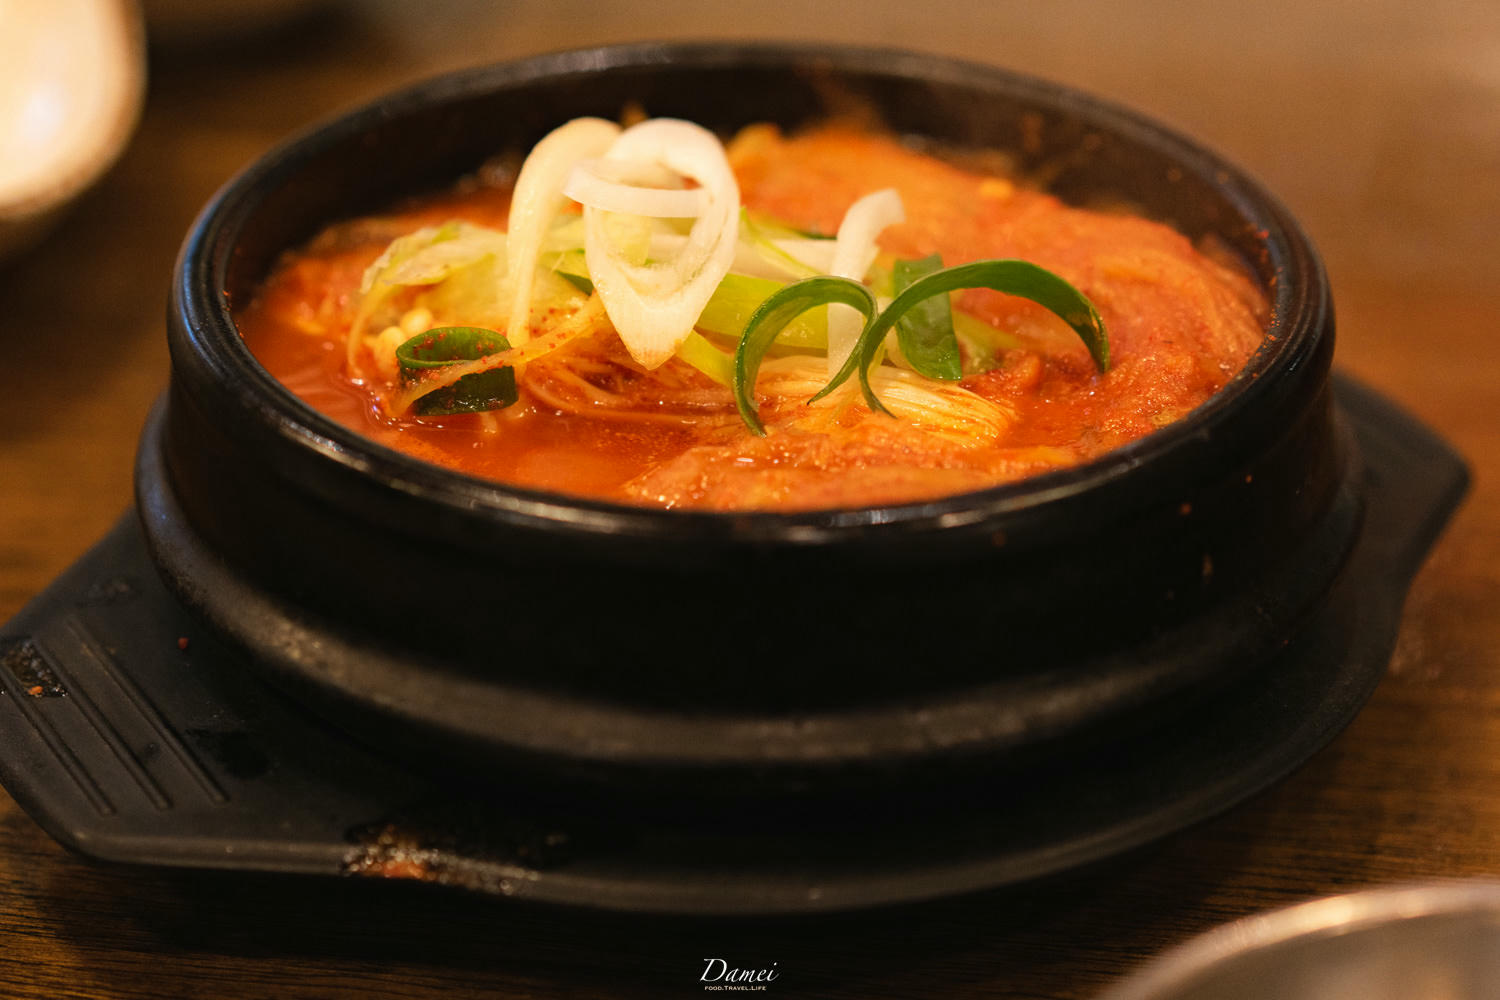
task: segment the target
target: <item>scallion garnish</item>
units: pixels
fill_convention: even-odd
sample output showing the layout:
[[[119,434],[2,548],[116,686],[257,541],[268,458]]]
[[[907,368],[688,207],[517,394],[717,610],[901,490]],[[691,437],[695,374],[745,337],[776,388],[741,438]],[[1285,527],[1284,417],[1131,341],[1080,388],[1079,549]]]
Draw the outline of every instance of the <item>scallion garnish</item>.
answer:
[[[556,273],[584,295],[591,295],[594,290],[594,283],[585,275],[581,275],[559,269]]]
[[[929,297],[967,288],[988,288],[1034,301],[1058,315],[1080,336],[1101,373],[1109,368],[1109,343],[1102,319],[1090,301],[1074,287],[1056,274],[1028,261],[1012,259],[980,261],[946,268],[919,278],[897,296],[879,315],[867,324],[849,357],[827,385],[811,399],[816,400],[829,394],[858,372],[865,397],[871,408],[890,413],[874,399],[868,383],[868,371],[888,331],[916,305]]]
[[[805,279],[783,287],[766,298],[751,316],[739,341],[734,357],[733,393],[740,414],[749,429],[758,436],[766,435],[752,397],[755,381],[763,358],[783,329],[805,311],[824,305],[835,303],[851,306],[862,313],[868,326],[876,315],[878,307],[873,293],[865,286],[850,279],[824,275]],[[866,400],[874,400],[873,392],[867,392]]]
[[[933,294],[916,303],[899,319],[896,326],[901,352],[914,370],[931,379],[956,380],[962,376],[962,362],[954,327],[951,305],[947,295]],[[898,295],[918,280],[942,270],[941,255],[934,254],[917,260],[897,259],[892,270],[894,292]]]
[[[594,286],[588,271],[584,252],[580,247],[556,254],[551,263],[551,270],[560,277],[567,281],[585,295],[593,294]]]
[[[456,363],[475,360],[510,349],[508,339],[497,331],[476,327],[436,327],[406,341],[397,348],[396,353],[402,384],[408,386],[418,382],[429,372]],[[466,375],[451,385],[437,389],[420,397],[411,405],[414,413],[425,416],[478,412],[503,408],[516,402],[518,398],[514,369],[509,366]]]
[[[725,337],[739,337],[756,311],[770,296],[787,285],[782,281],[730,272],[723,278],[694,325],[699,329]],[[778,334],[778,343],[786,347],[827,350],[826,318],[818,314],[804,314],[788,322]]]

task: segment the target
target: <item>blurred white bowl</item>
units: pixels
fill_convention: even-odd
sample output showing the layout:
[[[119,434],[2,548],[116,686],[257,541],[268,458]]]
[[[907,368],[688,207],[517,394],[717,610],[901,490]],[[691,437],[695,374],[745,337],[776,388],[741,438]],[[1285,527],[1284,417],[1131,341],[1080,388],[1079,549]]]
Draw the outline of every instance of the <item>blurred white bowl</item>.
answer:
[[[144,46],[139,9],[133,0],[0,0],[0,257],[17,250],[39,236],[62,208],[92,184],[117,159],[134,129],[143,99],[145,78]]]
[[[1500,996],[1500,883],[1448,883],[1367,891],[1324,899],[1237,921],[1209,932],[1153,960],[1096,1000],[1457,1000],[1494,1000]]]

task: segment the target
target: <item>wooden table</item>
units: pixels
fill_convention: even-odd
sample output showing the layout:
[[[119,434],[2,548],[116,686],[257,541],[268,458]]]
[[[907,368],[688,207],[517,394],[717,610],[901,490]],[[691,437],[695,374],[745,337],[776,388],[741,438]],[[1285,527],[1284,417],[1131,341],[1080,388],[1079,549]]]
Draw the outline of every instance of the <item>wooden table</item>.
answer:
[[[0,995],[19,997],[650,997],[698,993],[702,958],[726,953],[780,967],[776,996],[1086,998],[1164,947],[1232,918],[1315,896],[1393,881],[1500,875],[1500,393],[1500,242],[1500,29],[1494,11],[1452,0],[1363,4],[1345,14],[1289,0],[1213,14],[1147,0],[1099,9],[1087,4],[868,3],[857,17],[785,1],[739,8],[672,2],[602,5],[575,1],[402,5],[393,1],[326,10],[270,36],[155,51],[145,117],[124,159],[40,247],[0,271],[0,620],[8,618],[107,529],[129,502],[134,437],[168,375],[161,320],[172,256],[196,209],[229,174],[296,127],[404,82],[462,64],[574,44],[648,37],[789,36],[909,45],[1010,65],[1102,92],[1164,117],[1239,159],[1287,200],[1322,246],[1335,283],[1340,322],[1338,362],[1441,430],[1472,462],[1477,484],[1413,587],[1388,675],[1354,725],[1290,779],[1225,815],[1111,865],[1040,887],[873,913],[782,921],[634,919],[531,908],[393,886],[117,870],[72,857],[0,796]]]

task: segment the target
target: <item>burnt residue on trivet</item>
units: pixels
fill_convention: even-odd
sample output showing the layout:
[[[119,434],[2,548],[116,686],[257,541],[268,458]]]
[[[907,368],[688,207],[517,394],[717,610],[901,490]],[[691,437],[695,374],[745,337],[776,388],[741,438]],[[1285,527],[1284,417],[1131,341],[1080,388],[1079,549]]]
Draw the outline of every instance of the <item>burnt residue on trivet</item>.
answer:
[[[27,637],[7,643],[0,655],[0,666],[18,681],[20,692],[33,697],[63,697],[67,692],[54,670],[32,640]]]
[[[503,813],[499,808],[478,802],[427,803],[349,830],[346,838],[353,846],[345,857],[341,872],[346,875],[431,882],[498,895],[512,895],[539,872],[562,866],[575,857],[581,843],[594,843],[598,831],[561,824],[548,824]]]

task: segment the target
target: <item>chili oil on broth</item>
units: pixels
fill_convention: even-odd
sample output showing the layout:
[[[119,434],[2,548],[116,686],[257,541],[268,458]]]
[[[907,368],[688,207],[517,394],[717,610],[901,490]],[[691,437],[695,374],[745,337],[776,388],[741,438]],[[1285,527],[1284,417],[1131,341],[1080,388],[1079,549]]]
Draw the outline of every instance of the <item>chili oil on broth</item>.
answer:
[[[468,179],[450,191],[386,215],[337,224],[279,262],[256,297],[235,317],[247,344],[266,369],[311,407],[379,443],[429,462],[500,483],[633,504],[720,509],[803,509],[863,506],[924,499],[983,488],[1085,461],[1181,418],[1216,392],[1240,369],[1262,340],[1269,304],[1247,274],[1161,224],[1136,216],[1079,209],[1006,178],[968,170],[873,131],[830,125],[788,137],[768,125],[748,128],[729,147],[745,207],[798,229],[832,235],[851,203],[873,190],[893,186],[905,202],[907,221],[884,230],[880,249],[901,258],[941,253],[944,265],[989,258],[1027,259],[1065,278],[1094,302],[1109,332],[1112,365],[1100,375],[1082,344],[1059,318],[1033,302],[984,289],[958,293],[957,306],[1004,332],[1005,346],[957,384],[996,404],[1000,424],[936,434],[918,419],[871,413],[848,385],[827,406],[806,406],[817,385],[797,394],[767,395],[777,367],[768,363],[757,386],[768,436],[754,437],[738,418],[731,392],[675,357],[653,372],[640,367],[608,331],[588,335],[524,367],[518,376],[519,403],[491,414],[391,419],[367,386],[346,372],[344,343],[357,309],[362,275],[396,236],[452,219],[503,229],[513,174]]]

